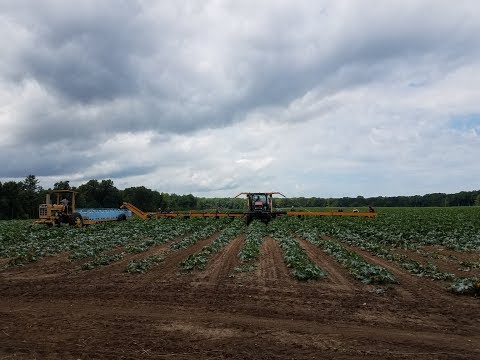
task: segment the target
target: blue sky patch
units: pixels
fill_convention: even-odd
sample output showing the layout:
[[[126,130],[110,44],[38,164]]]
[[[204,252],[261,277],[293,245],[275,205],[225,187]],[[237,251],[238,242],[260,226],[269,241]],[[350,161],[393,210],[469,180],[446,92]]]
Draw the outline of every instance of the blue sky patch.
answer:
[[[466,130],[474,128],[480,128],[480,113],[475,113],[477,114],[469,114],[465,115],[455,116],[451,119],[450,120],[448,124],[450,128],[460,130]]]

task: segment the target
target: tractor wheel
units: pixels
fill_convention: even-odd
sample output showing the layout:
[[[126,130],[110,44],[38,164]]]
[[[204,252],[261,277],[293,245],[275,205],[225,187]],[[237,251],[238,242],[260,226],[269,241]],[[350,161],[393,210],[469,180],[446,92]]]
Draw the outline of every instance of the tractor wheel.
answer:
[[[265,215],[267,216],[264,216],[261,220],[263,223],[268,224],[272,217],[269,215]]]
[[[81,215],[82,214],[77,213],[73,213],[70,218],[70,220],[69,222],[71,226],[80,227],[84,226],[83,225],[83,219]]]

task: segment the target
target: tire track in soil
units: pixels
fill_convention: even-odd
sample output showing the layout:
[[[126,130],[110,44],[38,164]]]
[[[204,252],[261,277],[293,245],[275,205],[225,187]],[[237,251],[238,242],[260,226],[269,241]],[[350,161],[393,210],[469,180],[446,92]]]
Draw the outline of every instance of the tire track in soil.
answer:
[[[222,285],[223,282],[232,275],[234,268],[240,264],[238,254],[244,243],[245,239],[245,235],[238,236],[216,254],[208,261],[206,269],[195,273],[195,281],[202,282],[217,286]]]
[[[399,283],[393,286],[396,292],[407,299],[418,301],[419,299],[423,299],[427,300],[433,297],[438,298],[442,298],[446,301],[451,300],[452,295],[448,293],[446,288],[430,279],[422,278],[409,273],[402,269],[398,265],[371,254],[367,251],[355,246],[348,245],[342,242],[340,242],[347,250],[355,252],[365,258],[369,262],[373,264],[379,265],[385,268],[393,274]],[[332,239],[327,237],[324,239]]]
[[[25,358],[43,352],[40,357],[51,357],[54,352],[60,357],[81,357],[87,354],[94,357],[123,358],[126,350],[131,357],[145,358],[145,349],[152,351],[148,357],[163,358],[168,351],[172,357],[207,358],[210,350],[222,348],[215,358],[249,359],[254,352],[258,358],[289,358],[308,359],[313,357],[350,359],[362,357],[377,359],[408,358],[437,359],[458,358],[473,358],[480,353],[478,346],[479,335],[470,335],[467,344],[465,334],[445,332],[438,328],[406,327],[399,328],[377,327],[358,323],[345,325],[325,322],[320,318],[302,319],[260,317],[250,314],[226,312],[207,312],[189,307],[175,306],[165,307],[156,303],[139,304],[135,306],[84,303],[76,299],[74,313],[56,303],[48,302],[28,304],[14,304],[11,309],[30,307],[23,310],[24,319],[17,319],[28,326],[15,326],[17,320],[13,315],[9,319],[9,336],[4,338],[4,345],[0,354],[11,355],[14,350],[23,353]],[[1,303],[5,309],[11,305]]]
[[[288,284],[292,284],[293,281],[290,276],[289,271],[283,259],[283,253],[278,242],[268,235],[264,240],[260,249],[260,256],[255,270],[248,274],[247,279],[261,288],[266,289],[279,288],[279,287],[283,288]]]
[[[330,282],[337,290],[352,292],[359,289],[359,285],[348,272],[348,271],[332,258],[326,254],[318,247],[304,239],[298,239],[301,246],[305,251],[309,258],[323,270],[327,272],[326,285]]]
[[[395,292],[381,297],[365,292],[352,295],[340,291],[324,297],[321,282],[305,284],[291,279],[283,262],[283,253],[276,241],[271,239],[263,243],[258,272],[244,273],[251,284],[265,283],[264,274],[270,272],[273,288],[250,288],[251,299],[245,288],[222,287],[217,291],[212,291],[211,287],[191,287],[192,275],[175,276],[181,256],[166,269],[172,271],[171,281],[154,283],[161,272],[162,263],[145,274],[104,277],[100,281],[96,275],[87,280],[71,276],[55,279],[38,279],[33,274],[30,282],[0,278],[0,344],[0,358],[220,358],[243,359],[254,357],[261,359],[310,359],[314,358],[343,359],[367,358],[372,359],[480,359],[479,315],[474,310],[478,305],[477,299],[452,295],[448,300],[433,296],[407,301]],[[145,277],[151,280],[142,289],[135,286]],[[431,280],[419,279],[418,285],[424,287]],[[184,256],[188,248],[178,252]],[[307,297],[310,293],[317,298]]]

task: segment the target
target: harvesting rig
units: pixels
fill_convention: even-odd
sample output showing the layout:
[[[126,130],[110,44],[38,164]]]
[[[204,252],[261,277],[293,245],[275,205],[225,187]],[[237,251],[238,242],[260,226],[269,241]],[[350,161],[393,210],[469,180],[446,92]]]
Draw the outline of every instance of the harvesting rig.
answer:
[[[265,222],[267,222],[279,216],[288,214],[284,211],[276,211],[273,207],[273,195],[276,194],[286,197],[282,193],[278,192],[255,193],[243,192],[234,197],[237,198],[242,195],[245,195],[247,200],[247,205],[248,211],[244,212],[245,219],[248,225],[253,219],[259,219]]]
[[[131,211],[122,209],[76,209],[76,196],[77,192],[72,190],[55,190],[46,195],[46,203],[39,206],[39,219],[34,222],[34,224],[43,224],[51,226],[59,225],[65,223],[77,227],[101,222],[125,220],[132,215]],[[56,201],[52,203],[51,199],[52,195],[56,197]]]
[[[285,197],[281,192],[241,192],[234,198],[237,198],[242,195],[246,195],[247,211],[239,212],[225,212],[211,211],[207,212],[195,211],[173,212],[164,212],[146,213],[136,207],[132,203],[124,202],[121,207],[129,210],[141,218],[145,220],[153,218],[161,218],[165,217],[169,218],[180,217],[186,218],[195,217],[213,217],[218,218],[222,217],[237,218],[244,218],[248,224],[255,219],[259,219],[265,222],[280,216],[295,216],[299,217],[312,216],[343,216],[366,217],[375,217],[377,214],[374,209],[370,207],[368,212],[355,210],[351,211],[344,211],[340,210],[334,211],[309,211],[301,210],[297,211],[293,209],[289,211],[275,210],[273,206],[273,195],[277,194]]]

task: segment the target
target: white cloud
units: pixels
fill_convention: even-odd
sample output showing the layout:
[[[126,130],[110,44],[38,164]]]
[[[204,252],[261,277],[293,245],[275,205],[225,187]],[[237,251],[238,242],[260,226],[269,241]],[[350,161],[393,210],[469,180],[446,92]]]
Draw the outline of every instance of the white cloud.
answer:
[[[365,6],[363,1],[268,1],[217,2],[177,1],[122,3],[84,1],[73,6],[60,1],[48,1],[36,6],[27,1],[4,2],[1,6],[0,24],[5,30],[0,44],[5,51],[0,58],[0,179],[21,179],[32,173],[40,177],[45,188],[67,178],[77,185],[91,178],[112,178],[118,187],[144,185],[160,191],[225,196],[247,190],[280,190],[291,196],[387,195],[466,190],[476,186],[480,172],[473,165],[480,151],[479,128],[452,128],[450,119],[480,112],[478,87],[474,80],[480,69],[480,49],[478,42],[480,7],[475,1],[416,1],[410,0]]]

